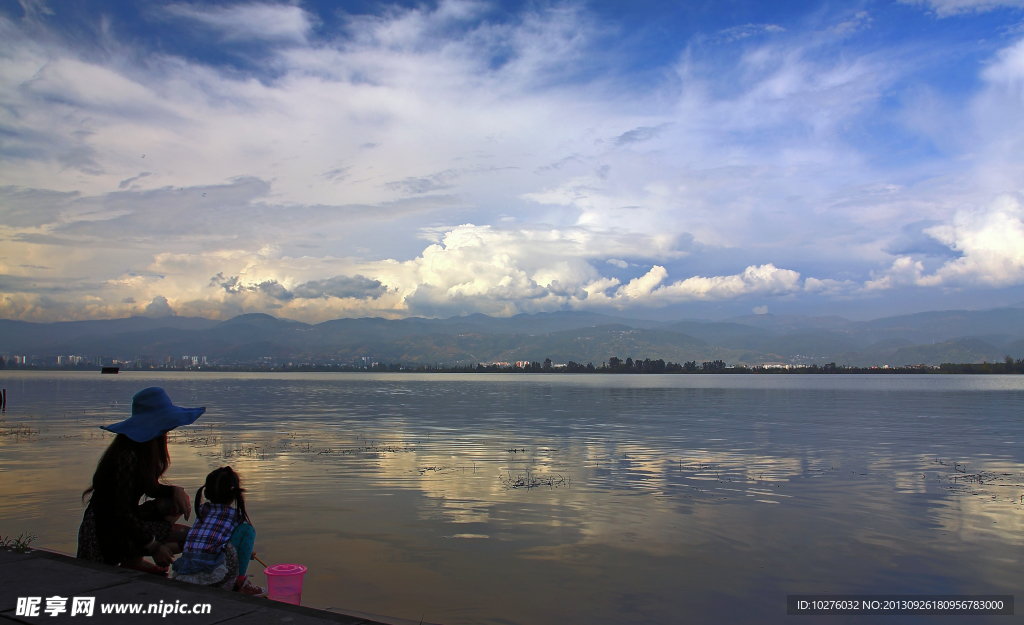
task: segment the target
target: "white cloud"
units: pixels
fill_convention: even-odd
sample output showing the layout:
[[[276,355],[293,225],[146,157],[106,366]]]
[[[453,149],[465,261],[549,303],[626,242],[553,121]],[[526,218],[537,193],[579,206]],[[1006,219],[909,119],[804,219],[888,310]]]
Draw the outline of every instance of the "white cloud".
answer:
[[[752,295],[773,296],[785,295],[797,292],[801,288],[799,272],[778,268],[769,263],[764,265],[747,267],[741,274],[707,277],[696,276],[661,287],[651,293],[652,297],[669,301],[711,300],[730,299]]]
[[[619,288],[616,292],[616,297],[624,298],[634,300],[642,300],[650,297],[653,290],[665,280],[668,276],[667,270],[663,267],[655,265],[649,272],[639,277],[633,279],[627,284]]]
[[[869,15],[867,11],[859,11],[850,18],[843,21],[832,27],[831,31],[839,36],[847,36],[870,27],[874,19]]]
[[[907,4],[926,5],[940,17],[947,17],[966,13],[991,11],[1000,8],[1017,8],[1024,7],[1024,0],[900,0],[900,2]]]
[[[1010,196],[1001,196],[988,209],[958,212],[953,223],[934,226],[924,231],[962,255],[958,258],[948,261],[933,274],[921,278],[918,283],[924,286],[971,286],[980,284],[992,287],[1010,286],[1024,283],[1024,211],[1018,198]]]
[[[809,293],[822,294],[832,296],[842,295],[858,289],[861,285],[851,280],[820,279],[812,277],[807,277],[804,282],[804,290]]]
[[[300,7],[280,4],[253,3],[228,6],[208,6],[193,4],[173,4],[163,7],[164,11],[173,16],[194,21],[220,32],[226,41],[265,40],[303,42],[312,25],[309,14]]]
[[[614,235],[577,229],[566,231],[501,231],[488,227],[465,225],[444,234],[442,241],[429,247],[415,260],[399,264],[375,264],[375,277],[405,293],[410,312],[451,312],[473,310],[502,314],[551,310],[563,307],[582,308],[608,306],[620,308],[642,305],[662,306],[679,302],[735,299],[752,295],[769,296],[787,295],[800,290],[800,273],[771,265],[753,266],[736,275],[691,278],[663,285],[669,274],[663,266],[655,265],[646,273],[622,285],[618,279],[601,276],[588,260],[599,258],[604,250],[617,244]]]
[[[124,274],[103,284],[101,300],[118,301],[121,314],[174,314],[223,318],[246,312],[269,311],[281,316],[312,322],[346,316],[446,316],[476,312],[503,315],[574,308],[661,306],[681,301],[722,300],[751,296],[785,295],[798,289],[799,273],[770,266],[751,266],[738,275],[690,278],[665,285],[669,272],[659,264],[625,284],[601,275],[593,263],[601,262],[608,250],[636,243],[617,234],[576,228],[563,230],[505,229],[467,224],[443,232],[413,260],[362,261],[350,258],[287,257],[271,245],[254,252],[227,250],[193,253],[161,253],[141,272]],[[0,314],[20,318],[38,313],[38,307],[62,301],[60,312],[52,313],[46,320],[70,318],[101,310],[94,305],[90,308],[58,294],[25,294],[0,305]]]
[[[181,315],[266,310],[313,321],[334,316],[529,312],[562,308],[653,306],[765,296],[846,297],[905,286],[1017,285],[1016,214],[1009,208],[970,213],[955,209],[1022,186],[1024,41],[1003,49],[982,71],[983,88],[968,107],[946,105],[932,135],[956,133],[972,152],[943,171],[875,167],[871,153],[847,139],[907,75],[899,51],[863,52],[829,47],[872,22],[864,12],[815,33],[787,32],[767,24],[723,30],[739,60],[701,56],[695,43],[668,71],[637,88],[635,77],[617,74],[618,52],[594,44],[605,34],[580,6],[558,5],[490,23],[484,3],[443,1],[435,7],[389,8],[374,16],[349,17],[343,32],[320,35],[316,18],[298,4],[170,5],[163,19],[213,30],[213,40],[260,45],[266,72],[254,74],[158,52],[138,63],[138,49],[115,42],[100,56],[0,18],[0,186],[0,235],[4,240],[0,314],[24,318],[51,313],[66,318],[137,313],[158,296]],[[681,259],[705,253],[703,276],[678,276]],[[218,273],[246,288],[230,291],[208,285]],[[921,262],[922,241],[951,251]],[[436,238],[426,249],[416,233],[429,228]],[[868,268],[890,263],[893,267],[864,281]],[[650,270],[629,280],[621,274],[640,265]],[[896,242],[900,225],[915,226]]]
[[[864,290],[869,291],[879,291],[918,284],[924,271],[924,264],[908,256],[902,256],[897,258],[889,269],[883,272],[872,272],[871,279],[864,283]]]
[[[663,306],[679,302],[728,300],[754,296],[785,296],[801,291],[800,273],[790,270],[777,268],[772,264],[751,266],[739,274],[707,277],[696,276],[668,284],[662,284],[670,276],[664,267],[656,265],[645,274],[633,279],[624,286],[615,278],[600,278],[584,286],[590,295],[585,304],[589,306],[611,306],[622,308],[640,305],[651,306]]]
[[[781,33],[786,31],[786,29],[776,24],[744,24],[746,25],[736,26],[718,31],[709,41],[719,43],[728,43],[767,33]]]
[[[923,263],[908,256],[900,256],[888,270],[865,283],[866,290],[882,290],[911,285],[926,287],[974,287],[981,286],[997,288],[1024,284],[1024,210],[1018,197],[1003,195],[985,209],[959,211],[952,221],[927,228],[923,232],[960,255],[945,262],[932,273],[927,273]]]

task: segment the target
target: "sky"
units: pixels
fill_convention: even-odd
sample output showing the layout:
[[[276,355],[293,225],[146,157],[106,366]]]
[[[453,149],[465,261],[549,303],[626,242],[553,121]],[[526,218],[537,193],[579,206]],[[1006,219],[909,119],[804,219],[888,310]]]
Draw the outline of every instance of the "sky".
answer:
[[[312,323],[342,317],[446,317],[476,313],[497,315],[575,310],[649,319],[719,319],[748,314],[812,314],[864,319],[923,311],[1018,305],[1024,297],[1024,0],[920,0],[864,2],[661,1],[226,2],[0,0],[0,318],[43,322],[176,314],[223,319],[254,311]]]

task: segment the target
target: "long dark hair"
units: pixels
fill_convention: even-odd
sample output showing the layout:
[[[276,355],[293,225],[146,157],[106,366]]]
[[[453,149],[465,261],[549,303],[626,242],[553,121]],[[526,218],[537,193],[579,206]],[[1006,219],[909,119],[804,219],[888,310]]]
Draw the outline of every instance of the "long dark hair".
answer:
[[[147,492],[152,492],[159,484],[160,479],[166,471],[170,464],[166,432],[148,441],[136,442],[124,434],[117,434],[100,459],[93,477],[91,486],[82,493],[83,500],[98,489],[102,491],[115,487],[121,455],[133,452],[137,460],[136,470],[137,476]]]
[[[206,498],[212,503],[224,505],[234,503],[236,510],[236,517],[238,521],[252,524],[246,511],[243,493],[246,491],[241,487],[239,477],[229,465],[212,471],[207,477],[204,485],[197,490],[195,498],[197,520],[201,522],[200,503],[205,492]]]

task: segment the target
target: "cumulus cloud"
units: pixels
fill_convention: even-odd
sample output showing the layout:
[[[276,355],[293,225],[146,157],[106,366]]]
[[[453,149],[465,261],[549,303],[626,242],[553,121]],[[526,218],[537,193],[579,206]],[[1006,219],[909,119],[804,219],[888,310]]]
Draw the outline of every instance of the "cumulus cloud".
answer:
[[[639,305],[660,306],[681,302],[727,300],[755,296],[784,296],[799,292],[802,288],[800,273],[791,270],[781,269],[770,264],[761,266],[750,266],[739,274],[707,277],[695,276],[663,285],[670,275],[664,267],[656,265],[644,274],[632,279],[624,285],[614,278],[599,277],[582,286],[590,297],[587,305],[614,306],[620,308]]]
[[[286,258],[270,247],[255,255],[241,251],[193,255],[164,254],[148,267],[149,276],[124,276],[125,287],[177,292],[178,310],[194,311],[216,309],[218,317],[249,310],[272,309],[280,315],[312,321],[343,316],[372,314],[388,316],[445,316],[479,311],[499,315],[579,308],[662,306],[683,301],[704,301],[787,294],[798,288],[799,273],[770,266],[753,266],[738,275],[689,278],[668,283],[669,271],[659,264],[625,283],[602,275],[596,265],[605,263],[607,251],[625,246],[636,247],[630,236],[578,228],[562,230],[499,228],[466,224],[436,233],[437,239],[411,260],[364,261],[337,259],[333,265],[348,270],[328,278],[307,277],[328,270],[323,262],[313,258]],[[215,274],[199,274],[215,266],[220,268]],[[195,287],[197,274],[203,275],[201,288]]]
[[[1024,209],[1018,196],[1003,195],[985,209],[958,211],[952,222],[938,224],[925,228],[923,232],[948,249],[956,257],[945,262],[932,273],[926,272],[924,264],[910,256],[899,256],[889,268],[864,284],[867,290],[882,290],[911,285],[927,287],[971,287],[979,285],[1002,287],[1024,284]]]
[[[668,276],[667,270],[663,267],[656,265],[645,274],[633,279],[628,283],[619,288],[616,292],[615,296],[634,300],[645,299],[651,296],[653,290],[665,280]]]
[[[398,264],[376,264],[378,278],[406,293],[405,303],[414,314],[456,314],[479,311],[495,314],[509,314],[557,309],[585,295],[577,287],[599,275],[587,259],[595,257],[602,242],[616,246],[614,238],[580,229],[558,230],[515,230],[465,224],[444,233],[438,242],[427,247],[417,259]]]
[[[670,301],[679,301],[729,299],[751,295],[759,295],[766,296],[791,294],[801,290],[800,273],[787,269],[780,269],[769,263],[764,265],[747,267],[742,273],[724,276],[704,277],[693,277],[661,287],[652,292],[652,296]]]
[[[145,307],[144,312],[145,316],[154,317],[161,317],[175,315],[175,311],[170,306],[166,297],[158,295]]]
[[[1014,285],[1024,283],[1024,214],[1019,197],[1002,196],[988,208],[981,210],[958,212],[953,223],[933,226],[925,231],[934,238],[959,254],[959,258],[948,261],[932,275],[922,277],[919,281],[923,286],[945,286],[949,285],[966,286],[979,283],[994,287]]]
[[[924,264],[910,257],[904,256],[896,259],[890,268],[883,272],[872,272],[871,279],[864,283],[864,290],[869,291],[878,291],[891,289],[899,287],[916,285],[920,282],[924,268]]]
[[[597,259],[606,246],[615,244],[614,237],[585,231],[516,231],[474,226],[468,224],[446,233],[439,243],[429,246],[419,258],[396,266],[374,265],[383,274],[390,273],[387,283],[397,285],[397,292],[408,292],[405,300],[411,312],[450,313],[473,310],[502,314],[571,308],[657,306],[688,301],[726,300],[754,295],[769,296],[788,295],[801,289],[800,273],[771,265],[753,266],[736,275],[688,278],[664,285],[669,276],[666,267],[656,265],[623,285],[618,279],[601,276],[589,259]]]

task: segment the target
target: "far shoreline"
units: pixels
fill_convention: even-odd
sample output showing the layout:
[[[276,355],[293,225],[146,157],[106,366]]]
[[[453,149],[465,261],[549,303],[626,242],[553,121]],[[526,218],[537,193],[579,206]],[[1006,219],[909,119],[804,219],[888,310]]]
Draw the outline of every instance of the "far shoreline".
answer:
[[[656,376],[695,375],[895,375],[1024,375],[1024,361],[1020,359],[1012,362],[982,363],[944,363],[940,365],[925,365],[858,367],[829,364],[821,365],[719,366],[667,370],[666,366],[658,370],[612,369],[606,365],[599,367],[570,363],[573,367],[562,365],[531,367],[507,367],[480,364],[463,366],[386,364],[368,367],[320,365],[268,366],[256,367],[217,365],[185,368],[163,367],[136,368],[123,366],[118,373],[326,373],[403,374],[465,374],[469,375],[494,374],[573,375]],[[0,369],[0,376],[9,372],[40,372],[93,373],[107,376],[96,366],[79,367],[39,366],[17,366]]]

